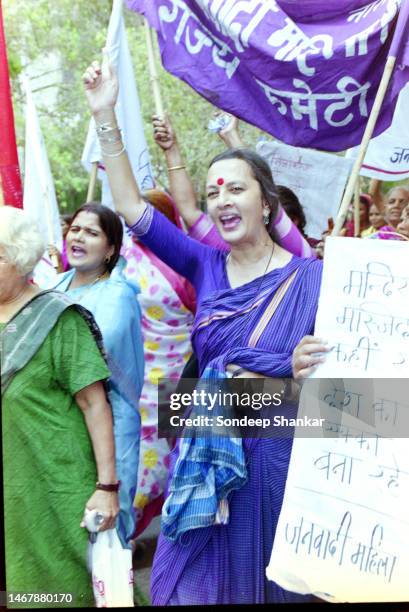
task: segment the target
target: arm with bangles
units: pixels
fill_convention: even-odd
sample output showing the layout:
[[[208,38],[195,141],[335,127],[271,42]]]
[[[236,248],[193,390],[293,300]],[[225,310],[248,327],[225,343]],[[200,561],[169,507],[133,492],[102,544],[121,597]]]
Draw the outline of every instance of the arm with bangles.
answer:
[[[118,94],[119,86],[117,77],[105,52],[101,66],[96,60],[89,66],[83,76],[83,81],[87,100],[95,121],[97,133],[100,141],[102,155],[116,209],[119,214],[123,216],[128,225],[132,225],[139,221],[145,211],[147,206],[140,193],[124,148],[114,109]]]
[[[104,53],[102,65],[95,61],[89,66],[83,76],[86,96],[95,121],[97,134],[99,138],[103,160],[107,174],[116,210],[124,219],[136,236],[156,255],[174,270],[194,283],[194,276],[200,276],[202,265],[209,257],[208,248],[187,237],[160,213],[147,205],[140,193],[132,171],[116,120],[114,109],[117,99],[119,87],[118,79],[106,53]]]
[[[157,145],[163,150],[166,160],[170,191],[180,214],[188,228],[192,227],[199,219],[203,214],[197,204],[197,198],[191,180],[184,164],[176,134],[171,123],[169,116],[166,114],[163,119],[154,114],[152,120],[154,132],[154,139]]]
[[[82,411],[91,440],[97,468],[98,483],[116,489],[115,453],[112,416],[111,409],[107,400],[103,383],[99,381],[89,385],[76,393],[75,400]],[[118,493],[114,490],[110,491],[97,489],[86,503],[87,510],[97,510],[104,515],[104,521],[100,527],[100,531],[115,528],[115,519],[119,512]],[[83,521],[80,526],[86,526]]]
[[[195,239],[214,248],[224,251],[229,250],[228,245],[224,242],[210,218],[201,211],[197,204],[197,199],[189,176],[186,170],[174,130],[168,116],[163,121],[154,115],[153,121],[155,142],[165,151],[171,193],[179,212],[189,229],[189,235]],[[295,255],[303,257],[315,257],[315,253],[280,205],[274,225],[281,245]],[[220,137],[228,148],[241,148],[245,146],[240,136],[238,119],[232,115],[227,114],[231,119],[228,125],[219,132]]]

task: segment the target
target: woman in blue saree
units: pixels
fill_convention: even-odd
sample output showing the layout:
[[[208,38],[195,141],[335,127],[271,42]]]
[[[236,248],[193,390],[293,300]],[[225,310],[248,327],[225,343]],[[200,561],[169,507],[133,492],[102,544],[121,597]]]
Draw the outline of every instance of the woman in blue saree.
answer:
[[[119,491],[120,512],[117,522],[118,534],[124,547],[130,547],[130,541],[136,529],[136,519],[133,504],[136,489],[139,457],[140,427],[139,400],[143,382],[144,363],[140,313],[137,297],[140,289],[124,277],[125,260],[119,256],[123,234],[122,223],[116,214],[108,208],[96,203],[87,203],[74,213],[67,236],[67,256],[72,269],[58,277],[55,289],[67,293],[73,300],[89,310],[93,315],[101,331],[111,373],[109,394],[113,412],[117,476],[121,483]]]
[[[197,292],[197,311],[193,335],[193,343],[203,381],[225,378],[228,374],[250,377],[291,377],[292,353],[303,337],[313,331],[321,278],[321,262],[293,256],[275,242],[271,231],[278,206],[276,191],[269,167],[258,155],[246,149],[228,150],[211,161],[207,179],[208,212],[224,240],[231,246],[230,255],[186,237],[159,213],[143,201],[133,177],[117,126],[114,110],[117,93],[117,79],[105,57],[102,69],[96,61],[84,74],[86,94],[96,122],[106,169],[117,210],[124,217],[134,234],[168,265],[190,280]],[[283,496],[291,448],[291,438],[239,440],[227,438],[186,438],[178,443],[173,456],[167,495],[162,516],[162,528],[152,572],[152,600],[155,605],[178,605],[306,601],[303,597],[285,591],[265,577]]]

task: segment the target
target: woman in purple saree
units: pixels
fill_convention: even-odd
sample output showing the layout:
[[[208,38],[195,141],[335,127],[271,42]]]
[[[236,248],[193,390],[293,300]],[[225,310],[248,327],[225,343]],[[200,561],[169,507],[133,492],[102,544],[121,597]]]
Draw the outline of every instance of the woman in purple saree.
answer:
[[[117,80],[105,57],[102,70],[96,62],[83,74],[87,97],[94,116],[112,192],[117,207],[136,236],[163,261],[193,284],[197,293],[197,312],[193,335],[193,343],[203,381],[224,378],[229,371],[233,376],[258,377],[291,377],[291,360],[294,349],[305,335],[313,332],[321,278],[321,261],[295,257],[276,243],[270,233],[279,204],[269,166],[257,155],[245,149],[227,151],[214,159],[207,174],[208,210],[223,239],[232,246],[229,254],[199,243],[185,236],[162,215],[144,202],[135,183],[116,123],[114,109],[117,93]],[[152,573],[152,604],[159,605],[287,602],[306,601],[304,597],[285,591],[265,577],[283,497],[292,442],[290,437],[269,439],[182,439],[173,453],[167,497],[163,510],[162,527]]]
[[[226,525],[213,525],[190,530],[182,534],[176,543],[161,533],[159,540],[152,573],[152,602],[156,605],[228,604],[302,601],[308,599],[288,592],[266,579],[265,570],[268,564],[283,496],[292,442],[291,438],[243,439],[244,458],[247,471],[247,482],[229,496],[230,522]],[[293,349],[305,334],[313,330],[320,279],[320,264],[313,260],[304,260],[294,257],[287,266],[265,275],[263,285],[269,297],[297,269],[297,274],[276,312],[265,329],[256,348],[248,348],[248,341],[264,310],[268,297],[250,313],[241,314],[253,305],[259,284],[259,279],[235,289],[223,288],[211,293],[202,301],[193,335],[193,343],[200,362],[201,373],[210,369],[221,372],[229,362],[270,377],[291,377],[291,357]],[[172,454],[170,473],[174,471],[178,448]],[[243,326],[248,332],[243,337]]]

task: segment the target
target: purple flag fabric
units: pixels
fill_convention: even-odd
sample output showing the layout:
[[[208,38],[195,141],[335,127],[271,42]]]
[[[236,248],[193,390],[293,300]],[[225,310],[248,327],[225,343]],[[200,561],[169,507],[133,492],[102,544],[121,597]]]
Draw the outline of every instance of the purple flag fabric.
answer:
[[[360,143],[396,30],[394,47],[397,51],[397,67],[387,93],[374,135],[381,133],[390,125],[399,91],[409,80],[408,53],[403,53],[407,42],[408,0],[305,0],[128,0],[128,7],[146,16],[151,26],[157,29],[163,64],[168,71],[182,79],[213,104],[253,124],[288,144],[331,151],[340,151]],[[396,28],[398,9],[401,8],[401,18]]]

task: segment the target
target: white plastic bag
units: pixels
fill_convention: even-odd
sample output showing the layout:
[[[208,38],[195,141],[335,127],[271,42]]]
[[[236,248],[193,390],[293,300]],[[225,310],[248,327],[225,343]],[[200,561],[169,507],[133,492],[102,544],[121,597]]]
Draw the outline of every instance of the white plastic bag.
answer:
[[[96,539],[95,543],[90,543],[89,559],[91,566],[93,590],[97,608],[106,607],[134,607],[133,586],[132,550],[123,548],[117,534],[116,529],[110,529],[96,534]]]

